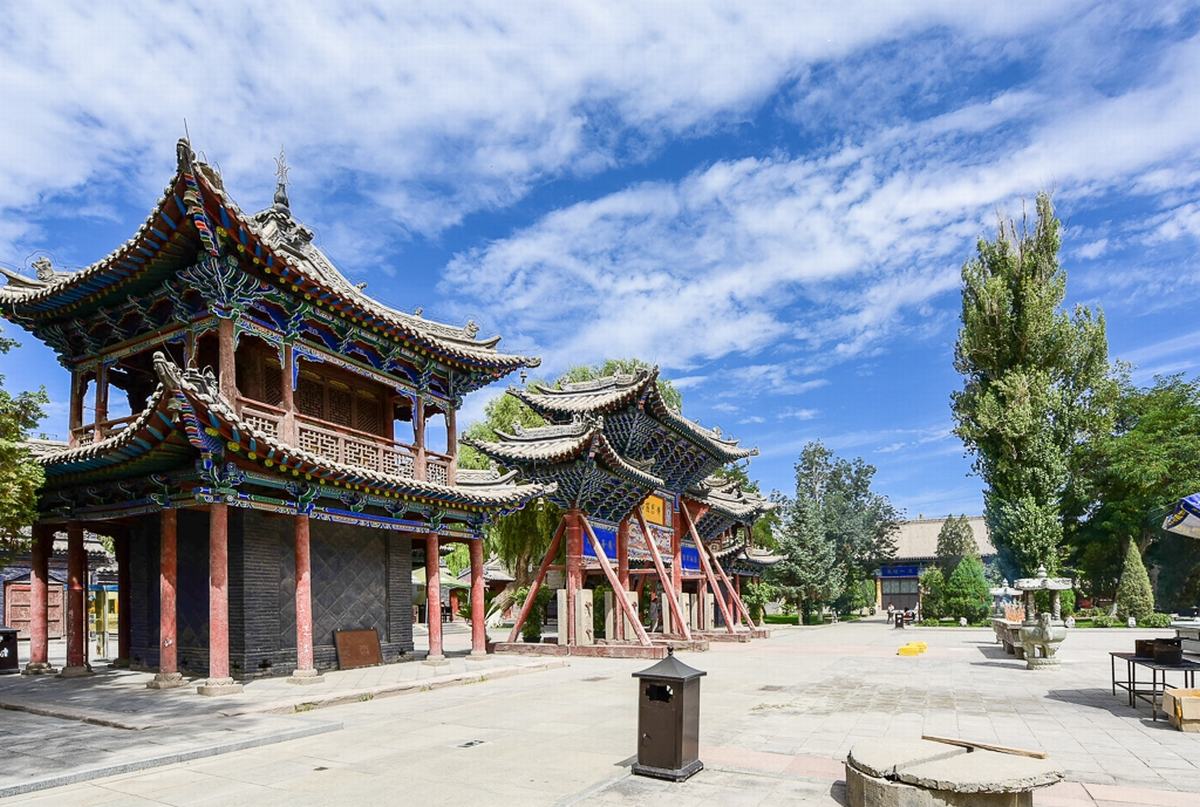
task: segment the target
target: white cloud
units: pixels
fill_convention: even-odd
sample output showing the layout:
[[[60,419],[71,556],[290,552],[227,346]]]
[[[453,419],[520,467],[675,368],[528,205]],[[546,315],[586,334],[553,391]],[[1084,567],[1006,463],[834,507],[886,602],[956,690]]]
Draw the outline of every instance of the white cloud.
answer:
[[[641,355],[667,365],[687,366],[734,354],[754,357],[767,347],[793,344],[820,366],[874,352],[912,317],[926,318],[929,300],[958,286],[958,270],[975,237],[989,230],[996,209],[1014,209],[1016,198],[1052,186],[1068,211],[1200,148],[1200,119],[1189,102],[1200,74],[1200,39],[1165,48],[1160,63],[1142,83],[1110,97],[1082,94],[1032,106],[1027,93],[1011,103],[973,105],[930,122],[896,128],[825,153],[791,158],[782,155],[717,162],[674,182],[647,182],[555,211],[509,237],[458,255],[448,267],[444,289],[471,289],[481,298],[499,301],[501,323],[544,346],[551,367],[576,356]],[[733,370],[732,377],[749,386],[758,381],[782,392],[795,379],[780,365],[755,364]],[[604,319],[583,316],[599,297],[609,301]],[[566,330],[559,326],[566,314],[581,326]],[[932,322],[933,333],[949,320]]]
[[[1079,257],[1090,260],[1098,257],[1106,252],[1109,246],[1109,239],[1105,238],[1101,238],[1094,241],[1089,242],[1077,248],[1075,252]]]
[[[290,0],[257,5],[218,1],[199,6],[177,3],[121,5],[75,2],[26,4],[0,18],[0,105],[12,125],[0,127],[0,210],[23,210],[93,181],[152,195],[172,167],[174,141],[187,119],[196,143],[227,170],[228,177],[256,189],[237,198],[265,204],[269,191],[270,156],[284,143],[296,167],[293,180],[317,199],[334,183],[355,188],[406,230],[435,234],[475,210],[507,206],[548,176],[596,171],[673,136],[733,123],[806,65],[843,56],[906,31],[941,25],[970,37],[1012,34],[1068,12],[1063,9],[1028,9],[1019,15],[937,1],[882,6],[860,1],[821,9],[776,2],[745,5],[616,2],[492,3],[369,3],[350,9],[339,3]]]
[[[805,408],[785,407],[776,411],[775,415],[777,420],[810,420],[815,418],[819,415],[819,410],[811,408]]]
[[[738,420],[739,424],[759,424],[764,423],[766,419],[764,417],[757,415],[753,415]]]

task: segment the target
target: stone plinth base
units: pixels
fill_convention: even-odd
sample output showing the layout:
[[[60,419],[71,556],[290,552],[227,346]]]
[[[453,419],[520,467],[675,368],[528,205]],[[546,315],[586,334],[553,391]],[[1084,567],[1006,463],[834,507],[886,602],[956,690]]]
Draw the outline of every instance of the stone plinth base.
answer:
[[[182,675],[178,672],[172,672],[170,673],[157,673],[152,681],[147,682],[146,687],[152,689],[171,689],[181,687],[185,685]]]
[[[487,660],[489,656],[488,652],[471,651],[466,658],[468,662],[483,662]]]
[[[28,675],[52,675],[58,672],[51,664],[44,662],[35,663],[29,662],[21,673]]]
[[[85,677],[93,674],[91,669],[85,665],[64,666],[58,676],[62,678],[72,678]]]
[[[771,636],[771,629],[759,627],[751,630],[752,637],[756,639],[769,639]]]
[[[316,669],[296,669],[288,679],[289,683],[300,685],[319,684],[325,681],[324,677]]]
[[[752,633],[744,630],[740,630],[734,633],[730,633],[722,630],[715,630],[713,631],[693,632],[693,638],[709,642],[732,643],[749,643],[752,638]]]
[[[436,667],[444,667],[449,666],[450,662],[444,655],[438,655],[436,656],[427,656],[422,663],[429,666]]]
[[[223,678],[219,679],[207,679],[204,683],[197,687],[198,694],[206,696],[221,696],[225,695],[238,694],[243,691],[243,686],[239,683],[235,682],[232,678]]]
[[[653,644],[649,646],[634,644],[605,644],[574,646],[527,643],[517,643],[498,642],[494,651],[498,654],[553,656],[564,656],[657,659],[666,658],[668,646],[664,644]]]
[[[923,740],[901,744],[891,740],[866,740],[853,746],[845,765],[847,802],[850,807],[1033,807],[1033,790],[1061,781],[1063,771],[1048,760]]]
[[[695,760],[682,768],[676,769],[668,769],[634,763],[631,767],[631,772],[636,775],[677,782],[686,780],[703,769],[703,763],[699,760]]]

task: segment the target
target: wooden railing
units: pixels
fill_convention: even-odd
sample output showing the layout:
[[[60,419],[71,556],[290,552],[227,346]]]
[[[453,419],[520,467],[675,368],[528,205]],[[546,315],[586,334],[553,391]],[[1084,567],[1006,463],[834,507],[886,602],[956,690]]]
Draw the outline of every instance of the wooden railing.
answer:
[[[72,430],[73,444],[83,444],[107,438],[121,431],[139,417],[140,413],[137,413],[114,419],[105,420],[98,423],[85,424]]]
[[[296,414],[296,443],[299,448],[337,463],[361,467],[397,476],[415,477],[416,453],[415,447],[309,416]],[[284,410],[256,401],[241,399],[241,417],[256,431],[277,437],[281,435]],[[446,477],[449,459],[439,456],[439,475]]]

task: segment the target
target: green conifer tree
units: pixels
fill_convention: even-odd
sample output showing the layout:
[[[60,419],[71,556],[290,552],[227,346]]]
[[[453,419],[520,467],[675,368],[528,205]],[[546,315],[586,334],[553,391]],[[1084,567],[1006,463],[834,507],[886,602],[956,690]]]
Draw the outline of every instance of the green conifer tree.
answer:
[[[1127,544],[1124,565],[1117,593],[1117,606],[1118,614],[1123,620],[1131,616],[1141,621],[1154,612],[1154,597],[1149,577],[1135,541],[1129,540]]]

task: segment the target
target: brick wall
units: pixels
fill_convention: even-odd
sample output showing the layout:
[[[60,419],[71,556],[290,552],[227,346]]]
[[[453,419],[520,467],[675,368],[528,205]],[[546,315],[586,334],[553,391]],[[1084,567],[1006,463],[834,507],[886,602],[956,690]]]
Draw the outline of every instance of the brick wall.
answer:
[[[384,658],[387,662],[400,660],[413,649],[411,607],[411,539],[405,534],[313,520],[311,539],[315,663],[320,670],[337,667],[333,630],[371,627],[379,632]],[[294,552],[292,518],[231,507],[229,525],[230,670],[236,679],[290,674],[295,665]],[[192,675],[207,675],[208,611],[208,516],[205,511],[184,509],[179,512],[177,612],[178,654],[180,670]],[[130,532],[131,626],[131,661],[135,667],[152,668],[158,666],[159,582],[159,518],[155,515],[141,519]]]

